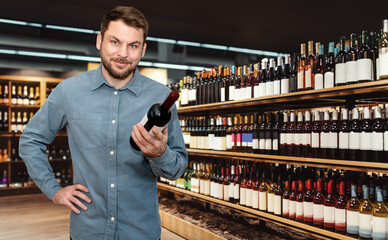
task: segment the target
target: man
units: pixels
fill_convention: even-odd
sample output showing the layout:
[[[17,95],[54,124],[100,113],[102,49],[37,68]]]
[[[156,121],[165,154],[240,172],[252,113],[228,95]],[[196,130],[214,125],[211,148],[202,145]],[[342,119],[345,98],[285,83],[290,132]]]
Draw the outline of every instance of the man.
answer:
[[[170,92],[168,88],[140,74],[136,67],[145,53],[148,24],[142,13],[135,8],[119,6],[113,9],[102,18],[101,32],[97,37],[96,47],[100,50],[101,64],[97,70],[89,71],[61,82],[50,95],[43,106],[30,121],[20,139],[20,155],[25,161],[29,174],[42,191],[55,203],[66,205],[72,210],[70,220],[70,235],[73,240],[126,239],[159,239],[161,233],[156,181],[157,175],[175,180],[184,172],[187,162],[187,157],[175,106],[172,110],[172,118],[168,126],[163,132],[153,129],[154,137],[150,135],[139,122],[150,106],[156,102],[162,102]],[[72,157],[74,185],[61,188],[55,178],[45,153],[46,148],[54,139],[58,131],[64,127],[67,129],[68,139]],[[132,149],[129,142],[131,135],[142,152]]]

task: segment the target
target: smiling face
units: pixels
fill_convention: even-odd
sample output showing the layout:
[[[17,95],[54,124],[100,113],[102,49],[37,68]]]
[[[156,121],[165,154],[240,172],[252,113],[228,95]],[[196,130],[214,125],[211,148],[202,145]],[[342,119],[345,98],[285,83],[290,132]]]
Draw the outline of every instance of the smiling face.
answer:
[[[127,25],[121,20],[114,21],[111,21],[104,35],[98,34],[97,39],[96,46],[100,51],[102,66],[102,73],[106,79],[115,81],[119,80],[128,81],[132,78],[137,65],[145,53],[146,47],[144,40],[143,30],[131,27]]]

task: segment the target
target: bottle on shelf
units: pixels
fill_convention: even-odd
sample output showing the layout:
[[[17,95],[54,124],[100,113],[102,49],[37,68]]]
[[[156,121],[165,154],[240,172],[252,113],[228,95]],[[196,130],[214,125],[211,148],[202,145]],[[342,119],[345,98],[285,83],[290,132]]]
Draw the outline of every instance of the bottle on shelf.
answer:
[[[280,90],[282,91],[279,93],[283,94],[290,93],[290,85],[291,69],[290,62],[291,58],[289,54],[287,54],[285,58],[284,68],[282,72],[281,79]],[[278,69],[280,66],[280,70],[282,68],[281,67],[278,62]],[[282,70],[277,71],[279,72]]]
[[[329,45],[328,50],[328,54],[325,65],[324,84],[324,88],[330,88],[335,86],[335,76],[334,72],[336,60],[335,61],[334,50],[334,42],[330,42]]]
[[[372,237],[372,221],[373,205],[369,198],[369,187],[366,183],[362,185],[363,199],[359,208],[359,237],[362,239],[371,239]]]
[[[379,79],[381,79],[388,78],[388,19],[384,19],[383,24],[383,33],[379,41],[379,72],[378,70]]]
[[[326,88],[324,77],[325,75],[326,77],[325,68],[325,62],[324,49],[324,45],[320,45],[319,48],[319,54],[317,58],[317,62],[315,70],[315,84],[314,89],[321,89]],[[330,75],[328,72],[328,76]]]
[[[335,224],[334,231],[343,234],[347,233],[346,232],[346,208],[347,202],[345,190],[345,180],[341,178],[339,186],[339,192],[338,197],[335,204]]]
[[[269,187],[267,183],[266,173],[266,169],[262,169],[262,176],[261,183],[259,189],[259,210],[262,211],[266,212],[267,210],[268,204],[267,200],[268,196]]]
[[[357,58],[357,78],[358,82],[363,82],[372,81],[373,79],[373,63],[371,53],[367,41],[368,36],[367,31],[363,30],[361,36],[361,41],[359,44],[358,42],[359,46]]]
[[[381,108],[379,106],[375,106],[374,111],[374,120],[372,126],[372,140],[371,144],[372,148],[372,158],[368,161],[381,162],[385,162],[384,159],[384,128],[382,118]]]
[[[261,72],[260,76],[259,91],[259,96],[257,97],[262,97],[266,96],[266,87],[268,78],[267,77],[267,61],[263,59],[261,63]]]
[[[372,223],[373,221],[372,233],[373,239],[387,239],[387,224],[388,212],[388,208],[384,202],[383,197],[383,191],[381,186],[376,186],[376,191],[377,201],[374,205],[372,211]]]
[[[306,44],[302,43],[304,44],[301,44],[301,48],[300,57],[298,63],[298,67],[297,84],[297,91],[303,91],[305,88],[305,72],[307,59],[306,56]]]
[[[313,225],[320,228],[323,228],[324,216],[324,206],[325,198],[323,194],[323,183],[322,179],[318,179],[316,183],[316,192],[314,196],[313,203]]]
[[[364,107],[363,110],[363,121],[361,122],[360,131],[361,129],[360,138],[360,147],[361,161],[365,161],[367,162],[372,160],[372,128],[371,119],[370,108],[368,107]]]
[[[308,41],[308,56],[305,63],[305,77],[304,90],[311,90],[315,88],[315,63],[316,57],[314,54],[314,46],[313,41]]]
[[[280,55],[277,59],[277,64],[275,76],[274,81],[274,95],[278,95],[281,94],[281,81],[283,74],[283,59]],[[287,86],[288,88],[288,84],[289,84],[288,82]]]
[[[310,178],[308,178],[306,182],[306,189],[303,196],[303,209],[304,217],[303,219],[305,224],[313,225],[313,200],[314,196],[312,186],[312,179]]]
[[[334,180],[330,179],[328,184],[327,191],[327,195],[325,196],[324,205],[324,217],[323,221],[324,229],[333,231],[334,230],[335,218],[335,208],[337,199],[336,198],[334,194]]]
[[[291,194],[290,185],[290,175],[289,175],[286,177],[284,189],[282,197],[282,216],[285,218],[289,218],[290,208],[290,192]]]
[[[346,85],[347,79],[346,73],[347,71],[347,63],[346,65],[347,59],[347,53],[345,50],[345,41],[346,39],[343,35],[340,39],[340,49],[336,57],[335,72],[335,86],[339,86]]]
[[[358,80],[357,75],[357,58],[356,39],[356,34],[354,33],[353,32],[350,36],[350,47],[348,51],[347,50],[346,71],[346,84],[352,84],[357,83]]]
[[[264,96],[273,96],[274,94],[274,83],[276,75],[275,68],[275,60],[271,58],[270,61],[268,73],[268,77],[266,85],[266,95]]]

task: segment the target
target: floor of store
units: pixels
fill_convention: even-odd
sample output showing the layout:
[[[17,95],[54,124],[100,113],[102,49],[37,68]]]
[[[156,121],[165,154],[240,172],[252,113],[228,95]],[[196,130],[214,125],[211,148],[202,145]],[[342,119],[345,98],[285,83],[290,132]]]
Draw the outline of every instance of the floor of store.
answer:
[[[24,239],[37,240],[45,239],[56,240],[69,240],[69,210],[67,207],[59,205],[55,205],[42,194],[32,194],[30,195],[22,195],[16,196],[0,197],[0,240],[20,240]],[[183,238],[163,228],[161,238],[163,240],[183,240]]]

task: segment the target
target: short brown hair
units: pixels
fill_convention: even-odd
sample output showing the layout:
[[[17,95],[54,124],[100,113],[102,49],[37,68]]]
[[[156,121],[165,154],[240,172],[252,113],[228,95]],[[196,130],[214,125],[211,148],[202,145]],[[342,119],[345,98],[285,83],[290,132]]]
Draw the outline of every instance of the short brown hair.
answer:
[[[101,35],[104,36],[104,34],[108,28],[110,22],[112,21],[119,20],[123,20],[128,26],[133,27],[139,29],[143,29],[144,35],[144,41],[145,41],[148,34],[148,23],[142,12],[141,12],[137,9],[133,7],[127,6],[117,6],[103,16],[101,23]]]

